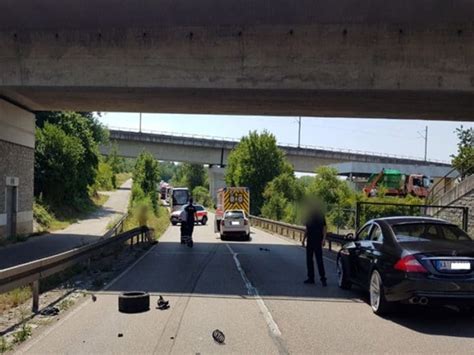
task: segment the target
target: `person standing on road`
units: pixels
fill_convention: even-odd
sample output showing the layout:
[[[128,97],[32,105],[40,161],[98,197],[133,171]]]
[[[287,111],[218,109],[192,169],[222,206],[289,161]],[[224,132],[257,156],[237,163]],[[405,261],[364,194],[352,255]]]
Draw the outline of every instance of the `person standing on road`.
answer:
[[[325,287],[327,286],[323,257],[323,246],[325,241],[327,230],[326,220],[321,208],[316,206],[313,206],[310,211],[306,224],[306,230],[302,245],[305,246],[305,240],[306,242],[306,256],[308,279],[303,282],[306,284],[315,284],[315,277],[313,255],[315,256],[322,285]]]
[[[186,224],[187,234],[189,237],[192,242],[192,236],[194,228],[195,221],[197,220],[197,212],[196,208],[193,204],[193,198],[191,197],[188,204],[184,209],[186,213]]]

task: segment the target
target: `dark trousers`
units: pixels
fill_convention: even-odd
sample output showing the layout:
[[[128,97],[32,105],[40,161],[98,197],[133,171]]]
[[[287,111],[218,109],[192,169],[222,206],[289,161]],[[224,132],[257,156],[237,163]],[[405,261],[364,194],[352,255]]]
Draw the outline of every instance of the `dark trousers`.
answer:
[[[190,225],[186,222],[182,222],[181,225],[181,234],[182,238],[184,236],[188,237],[192,239],[192,236],[194,228],[194,223]]]
[[[193,232],[194,228],[194,222],[190,223],[188,223],[187,228],[188,234],[191,239],[192,239]]]
[[[323,260],[323,255],[322,246],[320,242],[315,245],[308,243],[306,249],[306,259],[307,263],[308,279],[314,280],[315,276],[314,269],[313,255],[315,255],[318,268],[320,278],[321,282],[326,280],[325,271]]]

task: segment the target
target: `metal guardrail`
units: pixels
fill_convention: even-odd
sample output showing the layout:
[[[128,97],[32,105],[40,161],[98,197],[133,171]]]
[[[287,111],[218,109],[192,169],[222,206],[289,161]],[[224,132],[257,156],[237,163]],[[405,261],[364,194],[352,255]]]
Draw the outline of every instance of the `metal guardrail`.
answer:
[[[284,143],[280,142],[277,144],[281,147],[316,150],[321,150],[342,153],[365,155],[390,158],[403,159],[417,161],[421,163],[435,163],[450,164],[449,161],[434,159],[427,161],[420,157],[419,157],[373,152],[371,151],[356,150],[344,148],[329,147],[310,145],[300,145],[289,143]],[[108,126],[108,130],[114,130],[124,132],[144,133],[171,136],[176,137],[212,140],[225,141],[236,143],[240,142],[240,139],[228,137],[222,137],[206,135],[192,134],[181,133],[152,130],[139,130],[135,128],[129,128]]]
[[[250,224],[255,227],[263,229],[282,236],[290,238],[297,241],[302,242],[306,231],[305,227],[272,220],[250,215]],[[333,233],[327,233],[326,240],[329,250],[332,251],[334,243],[342,246],[349,241],[345,236]]]
[[[102,238],[109,238],[117,235],[123,232],[124,228],[124,223],[128,216],[128,213],[126,213],[119,219],[111,229],[104,234]]]
[[[105,249],[115,246],[130,240],[133,248],[135,238],[137,243],[143,242],[147,240],[152,243],[154,230],[147,227],[139,227],[129,231],[119,234],[112,238],[108,238],[77,248],[62,253],[5,269],[0,270],[0,292],[7,292],[16,288],[27,285],[31,285],[33,293],[33,312],[37,312],[39,308],[39,284],[40,280],[63,271],[69,267],[82,261],[93,257]],[[118,229],[123,228],[123,219],[116,224],[116,228],[111,229],[108,233],[117,234]]]

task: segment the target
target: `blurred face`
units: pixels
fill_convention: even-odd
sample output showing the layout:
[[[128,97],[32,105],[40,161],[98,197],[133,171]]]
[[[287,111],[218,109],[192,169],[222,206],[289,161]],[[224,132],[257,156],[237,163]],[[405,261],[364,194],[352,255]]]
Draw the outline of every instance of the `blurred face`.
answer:
[[[303,205],[303,217],[308,218],[315,215],[316,214],[322,214],[324,211],[324,206],[323,202],[319,199],[314,197],[313,198],[309,197],[304,200]]]

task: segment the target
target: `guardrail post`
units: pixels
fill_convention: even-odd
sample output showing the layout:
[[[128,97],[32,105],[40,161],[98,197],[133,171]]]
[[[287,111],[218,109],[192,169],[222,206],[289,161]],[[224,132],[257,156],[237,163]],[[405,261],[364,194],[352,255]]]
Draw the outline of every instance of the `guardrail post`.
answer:
[[[38,280],[31,282],[32,296],[33,301],[32,308],[33,313],[37,313],[39,309],[39,280]]]

